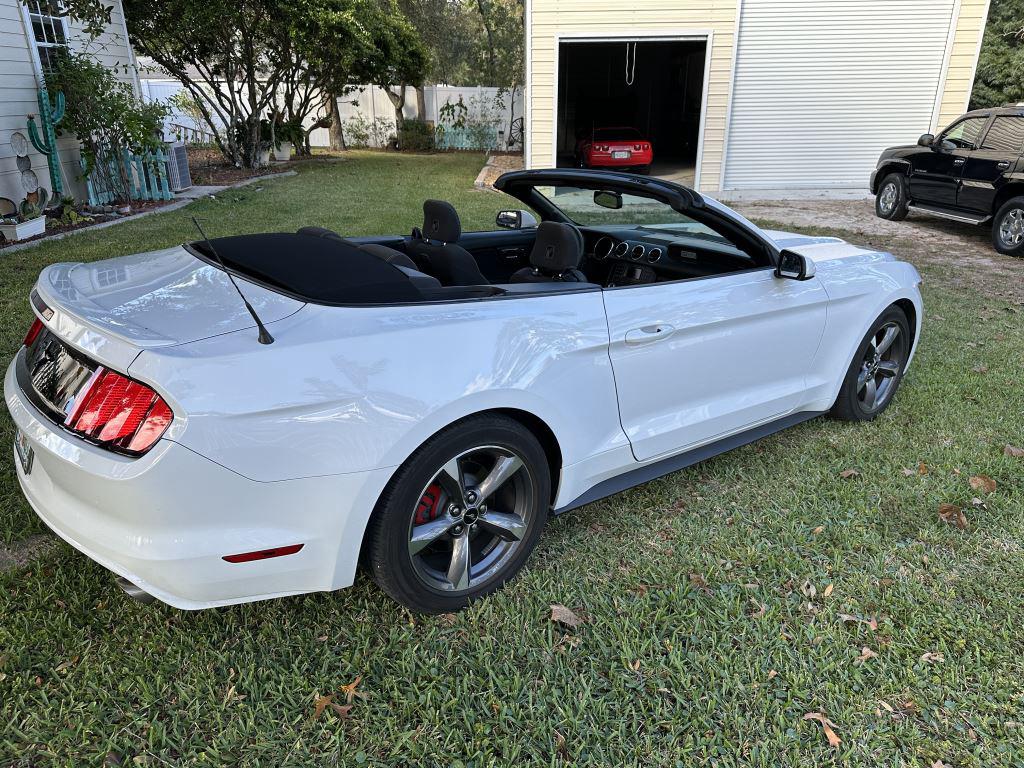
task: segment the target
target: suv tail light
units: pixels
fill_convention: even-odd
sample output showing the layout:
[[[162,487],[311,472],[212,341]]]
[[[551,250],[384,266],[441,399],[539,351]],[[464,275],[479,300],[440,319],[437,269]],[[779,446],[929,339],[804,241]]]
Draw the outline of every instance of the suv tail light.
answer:
[[[45,326],[39,318],[34,318],[33,322],[28,331],[24,339],[23,344],[25,347],[31,346]]]
[[[145,385],[99,366],[83,389],[64,423],[68,429],[109,449],[133,455],[141,455],[150,449],[167,429],[173,419],[173,414],[167,403],[154,391]]]

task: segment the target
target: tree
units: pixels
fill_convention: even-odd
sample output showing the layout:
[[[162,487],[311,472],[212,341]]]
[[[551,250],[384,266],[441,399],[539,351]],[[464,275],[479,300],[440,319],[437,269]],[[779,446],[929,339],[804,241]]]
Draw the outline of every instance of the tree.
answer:
[[[46,11],[59,15],[67,17],[80,23],[88,36],[95,39],[104,32],[107,26],[111,24],[112,5],[107,5],[101,0],[61,0],[61,2],[52,2]],[[31,0],[22,0],[23,4],[31,8]]]
[[[1024,101],[1024,0],[992,0],[982,45],[970,106],[974,109]]]
[[[391,19],[392,24],[376,24],[372,33],[376,55],[366,62],[366,70],[373,75],[370,81],[382,88],[388,96],[395,111],[396,133],[399,138],[404,120],[403,110],[408,88],[422,85],[429,62],[427,52],[414,28],[401,12],[394,0],[383,0],[377,11],[380,16]]]

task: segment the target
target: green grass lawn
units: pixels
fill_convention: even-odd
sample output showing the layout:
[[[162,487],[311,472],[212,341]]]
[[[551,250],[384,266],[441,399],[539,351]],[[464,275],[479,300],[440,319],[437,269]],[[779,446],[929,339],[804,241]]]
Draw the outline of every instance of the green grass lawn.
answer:
[[[852,425],[821,419],[555,519],[524,573],[505,589],[457,616],[414,617],[385,598],[364,576],[349,590],[195,613],[128,601],[102,568],[62,544],[28,566],[0,573],[0,765],[374,765],[915,766],[1024,766],[1024,459],[1004,455],[1004,444],[1024,445],[1023,328],[1021,306],[955,280],[955,272],[925,266],[926,326],[917,358],[893,406],[873,424]],[[418,223],[421,199],[435,195],[455,202],[470,229],[488,227],[503,198],[471,189],[480,157],[355,154],[346,162],[305,167],[298,176],[231,192],[183,210],[5,256],[0,282],[1,357],[12,357],[31,318],[26,296],[41,266],[57,260],[89,260],[164,246],[192,237],[188,215],[200,216],[213,235],[323,225],[347,234],[405,232]],[[9,456],[0,467],[0,539],[15,543],[44,530],[21,499]],[[314,719],[317,696],[346,704],[341,687],[359,679],[359,693],[344,716],[329,706]],[[548,620],[552,603],[566,605],[583,619],[575,630]],[[966,507],[966,530],[946,523],[936,513],[943,502]],[[824,713],[841,741],[833,748],[809,713]],[[970,488],[976,474],[996,481],[992,494]],[[10,444],[12,426],[4,413],[0,443]]]

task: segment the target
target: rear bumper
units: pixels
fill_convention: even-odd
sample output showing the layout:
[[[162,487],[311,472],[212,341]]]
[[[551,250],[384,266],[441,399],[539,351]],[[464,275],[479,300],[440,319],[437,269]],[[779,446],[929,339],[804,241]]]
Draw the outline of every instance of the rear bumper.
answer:
[[[197,609],[346,586],[352,582],[363,528],[383,481],[382,470],[276,482],[256,482],[225,468],[176,443],[163,439],[145,455],[134,460],[99,449],[61,430],[36,410],[17,386],[12,363],[5,378],[5,401],[18,428],[25,434],[34,454],[29,474],[25,474],[15,451],[13,455],[21,488],[36,513],[57,535],[101,565],[129,580],[162,601],[183,609]],[[243,563],[227,563],[222,556],[302,543],[302,550],[292,555]]]
[[[653,161],[653,152],[632,152],[630,158],[613,158],[610,153],[591,153],[588,157],[588,164],[593,167],[640,167],[649,166]]]

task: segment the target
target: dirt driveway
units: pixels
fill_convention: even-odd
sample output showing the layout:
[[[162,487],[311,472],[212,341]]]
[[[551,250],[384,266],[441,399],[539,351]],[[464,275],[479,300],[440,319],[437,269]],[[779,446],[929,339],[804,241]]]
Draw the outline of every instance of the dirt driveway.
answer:
[[[732,207],[764,227],[811,229],[820,234],[833,234],[856,243],[889,251],[919,267],[922,272],[938,273],[953,286],[981,291],[986,296],[1004,299],[1017,308],[1024,306],[1024,260],[999,254],[992,248],[990,227],[969,225],[912,212],[906,220],[899,222],[884,221],[875,215],[873,200],[805,200],[736,202]]]

